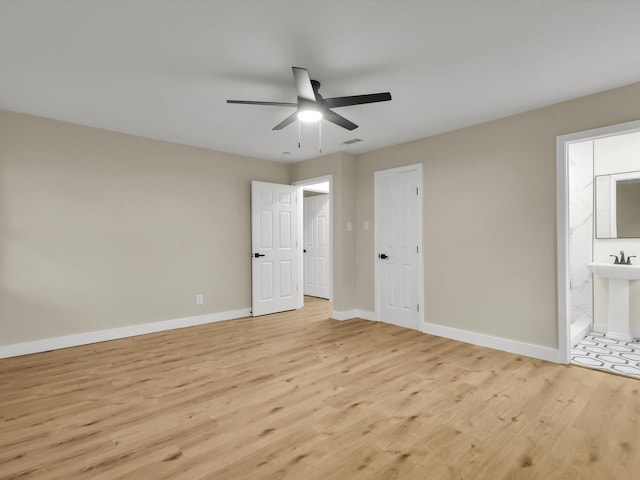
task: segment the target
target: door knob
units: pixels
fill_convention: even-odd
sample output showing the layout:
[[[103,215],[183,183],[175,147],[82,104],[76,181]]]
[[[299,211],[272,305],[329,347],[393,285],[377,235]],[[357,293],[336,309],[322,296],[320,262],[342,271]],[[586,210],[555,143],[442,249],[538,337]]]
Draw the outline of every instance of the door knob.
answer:
[[[254,256],[256,258],[267,256],[265,254],[255,253]]]
[[[382,259],[386,259],[389,257],[386,254],[382,253],[383,254],[379,254],[378,257],[378,258]]]

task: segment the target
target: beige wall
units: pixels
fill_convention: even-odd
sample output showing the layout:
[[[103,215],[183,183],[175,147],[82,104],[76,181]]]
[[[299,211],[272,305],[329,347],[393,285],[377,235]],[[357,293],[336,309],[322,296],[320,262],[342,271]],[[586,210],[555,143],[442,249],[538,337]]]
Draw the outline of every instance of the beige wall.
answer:
[[[640,83],[487,123],[356,156],[341,152],[290,166],[141,138],[8,112],[0,112],[0,269],[2,284],[0,295],[0,345],[113,327],[246,308],[250,306],[250,179],[284,183],[329,174],[334,175],[334,310],[374,310],[373,175],[376,170],[421,162],[424,167],[424,221],[425,317],[428,322],[553,348],[557,347],[556,214],[556,136],[640,118]],[[205,294],[205,306],[194,306],[195,293]],[[345,229],[348,221],[353,222],[354,232]],[[363,229],[364,220],[371,224],[369,232]]]
[[[354,309],[356,304],[355,289],[355,260],[354,256],[355,242],[355,233],[347,231],[347,222],[355,222],[355,195],[354,186],[356,171],[356,157],[347,153],[336,153],[292,165],[291,170],[292,181],[304,180],[331,174],[333,178],[332,192],[333,200],[333,238],[334,242],[333,259],[333,309],[342,312]]]
[[[373,175],[376,170],[422,162],[424,169],[424,223],[425,321],[432,323],[553,348],[557,347],[556,196],[556,136],[640,118],[640,83],[490,122],[361,155],[358,160],[357,181],[357,300],[359,309],[374,310],[374,281],[373,228],[366,233],[361,227],[365,219],[373,224]]]
[[[0,345],[129,325],[246,308],[250,307],[250,179],[289,183],[287,165],[152,140],[0,110]],[[194,295],[204,293],[205,305],[195,306]]]

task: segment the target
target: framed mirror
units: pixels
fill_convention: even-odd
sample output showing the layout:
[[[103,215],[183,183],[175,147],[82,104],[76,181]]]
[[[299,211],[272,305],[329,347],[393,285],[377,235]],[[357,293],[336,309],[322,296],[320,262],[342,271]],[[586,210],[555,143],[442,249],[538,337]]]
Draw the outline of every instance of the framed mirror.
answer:
[[[624,238],[640,238],[640,171],[595,176],[596,209],[596,238],[601,239]]]

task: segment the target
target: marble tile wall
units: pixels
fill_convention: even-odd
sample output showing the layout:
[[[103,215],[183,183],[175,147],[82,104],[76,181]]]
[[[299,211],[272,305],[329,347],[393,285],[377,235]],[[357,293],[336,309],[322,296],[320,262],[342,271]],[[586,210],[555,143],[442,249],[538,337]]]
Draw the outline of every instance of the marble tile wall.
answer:
[[[593,319],[593,294],[592,275],[587,266],[593,259],[593,217],[594,206],[593,202],[594,192],[593,140],[573,144],[569,146],[569,245],[569,258],[571,305],[571,323],[591,323]]]

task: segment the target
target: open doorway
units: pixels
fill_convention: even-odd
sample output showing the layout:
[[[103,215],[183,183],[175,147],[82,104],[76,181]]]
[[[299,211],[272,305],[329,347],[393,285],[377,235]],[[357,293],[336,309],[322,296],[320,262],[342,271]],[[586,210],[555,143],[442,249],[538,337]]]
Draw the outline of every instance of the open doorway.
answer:
[[[293,184],[300,188],[300,197],[302,201],[298,208],[301,219],[300,226],[301,230],[299,238],[303,239],[303,250],[300,275],[302,280],[305,303],[312,297],[316,299],[331,301],[333,297],[333,216],[332,175],[298,181]]]
[[[640,325],[638,321],[640,285],[630,281],[629,272],[635,262],[622,262],[625,266],[613,265],[624,252],[632,258],[640,248],[640,217],[636,216],[638,201],[635,196],[630,209],[614,193],[620,186],[622,195],[627,195],[625,187],[629,184],[636,188],[640,180],[640,164],[637,157],[640,146],[640,120],[557,137],[558,221],[558,249],[559,361],[640,378]],[[630,219],[622,214],[629,210],[635,215]],[[639,228],[628,230],[627,226],[635,227],[636,222]],[[614,272],[609,274],[610,267],[614,267]]]

